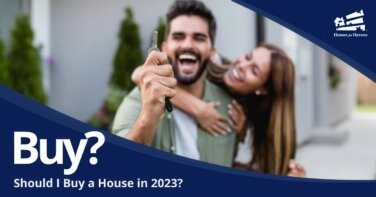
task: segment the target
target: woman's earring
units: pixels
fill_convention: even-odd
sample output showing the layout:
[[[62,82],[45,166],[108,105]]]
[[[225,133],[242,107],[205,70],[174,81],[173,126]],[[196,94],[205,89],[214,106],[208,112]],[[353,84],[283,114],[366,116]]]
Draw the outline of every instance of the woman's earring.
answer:
[[[261,96],[261,91],[260,90],[256,90],[255,93],[255,94],[259,96],[260,94]]]

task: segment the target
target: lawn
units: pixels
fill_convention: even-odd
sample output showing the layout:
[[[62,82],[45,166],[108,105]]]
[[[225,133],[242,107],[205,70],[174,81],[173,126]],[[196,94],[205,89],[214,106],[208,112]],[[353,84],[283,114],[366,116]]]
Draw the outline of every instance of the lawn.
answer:
[[[357,111],[360,112],[376,112],[376,104],[361,104],[357,105]]]

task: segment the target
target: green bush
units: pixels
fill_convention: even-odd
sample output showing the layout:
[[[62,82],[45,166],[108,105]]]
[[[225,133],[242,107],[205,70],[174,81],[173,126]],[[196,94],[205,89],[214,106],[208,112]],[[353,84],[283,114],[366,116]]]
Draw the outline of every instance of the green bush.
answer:
[[[332,88],[333,90],[337,88],[341,81],[341,79],[340,70],[335,66],[331,64],[329,66],[329,70],[328,74],[329,76],[331,90]]]
[[[143,63],[143,57],[141,49],[141,40],[138,27],[134,20],[132,9],[128,7],[125,10],[126,18],[122,21],[119,33],[118,32],[119,43],[113,62],[113,70],[111,76],[108,90],[108,94],[105,101],[102,104],[100,108],[87,122],[91,125],[111,132],[112,123],[116,112],[126,94],[135,86],[131,79],[131,75],[134,69]]]
[[[6,62],[5,62],[6,60],[4,55],[5,53],[4,45],[0,37],[0,83],[4,85],[7,85],[7,75]]]
[[[139,35],[139,31],[138,26],[135,22],[133,17],[133,13],[130,7],[125,8],[126,16],[121,25],[120,31],[118,35],[119,41],[118,47],[114,58],[113,65],[113,70],[110,81],[110,84],[116,87],[126,91],[130,91],[135,85],[131,79],[131,75],[134,69],[140,65],[141,65],[143,61],[143,57],[141,49],[141,39]]]
[[[140,38],[137,24],[133,21],[133,14],[130,8],[126,8],[126,19],[122,22],[119,34],[118,35],[120,42],[114,58],[113,69],[106,99],[102,104],[100,108],[88,121],[88,123],[95,127],[100,128],[104,130],[111,131],[113,120],[117,110],[126,94],[136,85],[131,80],[131,74],[135,68],[143,63],[142,53],[140,48],[141,44],[141,38]],[[160,48],[164,38],[166,24],[164,22],[162,18],[160,18],[156,30],[159,32],[158,37],[158,47]]]
[[[124,97],[126,96],[127,92],[122,90],[119,88],[110,85],[108,90],[108,94],[106,99],[102,104],[100,108],[88,121],[89,124],[95,127],[100,128],[107,131],[111,131],[112,123],[117,110],[121,103]]]
[[[10,49],[8,56],[7,66],[8,74],[8,86],[13,89],[26,96],[32,98],[41,103],[45,104],[47,99],[43,87],[41,75],[41,67],[39,51],[33,46],[33,39],[34,35],[29,20],[28,16],[22,15],[17,17],[15,26],[11,32]]]

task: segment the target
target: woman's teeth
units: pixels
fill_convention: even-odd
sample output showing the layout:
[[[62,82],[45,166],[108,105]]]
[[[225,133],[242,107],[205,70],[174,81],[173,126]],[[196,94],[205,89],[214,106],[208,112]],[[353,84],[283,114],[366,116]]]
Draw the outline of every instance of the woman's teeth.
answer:
[[[234,68],[232,72],[235,79],[240,80],[239,74],[237,70]]]

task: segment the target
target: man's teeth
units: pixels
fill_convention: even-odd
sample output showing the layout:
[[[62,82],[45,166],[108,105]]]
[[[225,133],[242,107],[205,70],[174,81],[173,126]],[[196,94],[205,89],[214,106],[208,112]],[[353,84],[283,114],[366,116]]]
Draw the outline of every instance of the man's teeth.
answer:
[[[179,56],[179,59],[182,60],[189,60],[196,61],[196,57],[193,55],[187,54],[183,54]]]
[[[235,69],[233,69],[233,76],[237,79],[239,80],[240,79],[238,71]]]

